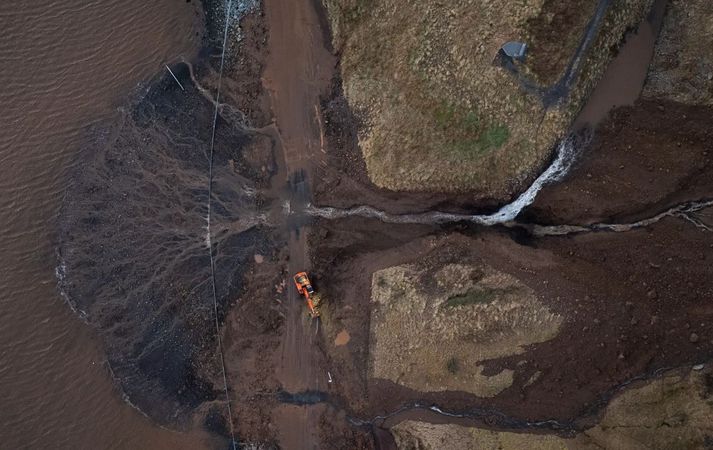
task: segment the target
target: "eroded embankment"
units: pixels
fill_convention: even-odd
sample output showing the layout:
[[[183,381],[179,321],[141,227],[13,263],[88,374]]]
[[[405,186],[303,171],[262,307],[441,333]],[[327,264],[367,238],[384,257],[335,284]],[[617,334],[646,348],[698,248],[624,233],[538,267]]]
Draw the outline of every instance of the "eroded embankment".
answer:
[[[459,214],[435,211],[413,214],[391,214],[367,205],[346,209],[308,205],[305,211],[308,215],[325,219],[336,219],[354,216],[373,218],[389,223],[418,224],[441,224],[450,222],[467,221],[488,226],[499,224],[511,221],[525,208],[531,204],[542,187],[549,183],[555,182],[565,175],[575,160],[576,149],[574,136],[561,141],[558,147],[556,157],[552,162],[535,180],[529,187],[512,202],[501,207],[493,214]]]
[[[454,448],[467,449],[495,448],[508,450],[534,446],[544,449],[644,448],[649,449],[686,448],[699,448],[708,446],[710,442],[710,423],[713,412],[710,401],[712,376],[710,369],[696,365],[693,371],[685,370],[669,371],[650,381],[632,386],[612,400],[601,415],[600,423],[579,434],[570,436],[537,434],[526,432],[498,431],[479,428],[469,428],[456,424],[439,424],[420,422],[416,419],[405,420],[392,428],[398,448],[410,448],[416,445],[423,449],[440,448],[446,442]]]
[[[546,1],[526,4],[442,4],[418,1],[403,5],[381,2],[354,3],[349,1],[325,0],[333,27],[335,47],[341,56],[340,65],[345,97],[358,118],[357,134],[369,178],[379,187],[404,191],[471,192],[481,200],[492,199],[503,202],[530,183],[532,172],[544,166],[557,142],[566,131],[620,44],[627,29],[634,28],[644,19],[652,4],[650,0],[575,2]],[[519,77],[493,63],[501,45],[512,39],[529,41],[531,49],[524,61],[510,62],[523,76]],[[533,89],[522,88],[524,78],[536,80],[525,84]],[[374,35],[385,36],[380,40],[373,40]]]
[[[346,345],[327,344],[335,378],[342,381],[334,387],[344,406],[357,411],[357,417],[371,417],[397,410],[406,404],[437,405],[444,411],[468,415],[470,411],[485,425],[517,426],[529,424],[555,429],[587,413],[613,390],[641,374],[710,358],[711,351],[710,308],[700,301],[711,293],[709,265],[700,262],[712,258],[713,233],[704,233],[684,222],[669,219],[631,232],[531,239],[513,234],[516,240],[496,231],[468,230],[464,236],[443,231],[427,238],[434,230],[425,226],[401,225],[398,232],[388,230],[394,225],[379,225],[372,220],[353,218],[319,224],[320,241],[314,243],[315,277],[330,302],[324,317],[325,342],[331,343],[344,331],[351,337]],[[375,306],[368,292],[354,291],[350,286],[375,284],[386,290],[388,283],[378,279],[381,273],[414,263],[433,268],[402,286],[406,294],[390,296],[388,311],[416,308],[408,316],[437,312],[434,318],[423,317],[419,325],[429,337],[446,318],[443,308],[395,305],[415,298],[408,289],[431,291],[438,272],[453,263],[477,267],[484,263],[527,287],[523,290],[503,290],[502,297],[490,281],[482,286],[457,282],[453,302],[472,298],[479,318],[494,316],[504,324],[513,324],[514,335],[527,334],[527,324],[517,319],[516,305],[527,300],[523,293],[533,290],[539,304],[562,319],[561,329],[550,339],[513,352],[512,356],[494,356],[481,363],[482,369],[457,354],[460,345],[471,345],[481,331],[476,326],[466,338],[458,334],[457,319],[440,340],[430,337],[425,348],[440,348],[439,356],[412,360],[396,373],[370,372],[371,361],[379,358],[379,342],[402,348],[398,357],[390,358],[393,365],[421,348],[413,339],[395,340],[379,325],[391,320],[385,306]],[[482,395],[478,397],[462,392],[438,392],[451,381],[458,386],[460,376]],[[511,379],[497,395],[485,399],[483,393],[506,374]],[[500,327],[496,337],[485,342],[507,344],[509,327]],[[415,373],[429,374],[418,387],[409,381]],[[426,304],[440,302],[441,288],[426,297]],[[374,335],[363,332],[363,323],[371,323]],[[454,313],[471,314],[454,304]],[[364,394],[379,401],[363,403]],[[564,429],[579,429],[580,425],[566,425]],[[394,323],[410,321],[404,317]],[[637,248],[635,259],[630,249]]]

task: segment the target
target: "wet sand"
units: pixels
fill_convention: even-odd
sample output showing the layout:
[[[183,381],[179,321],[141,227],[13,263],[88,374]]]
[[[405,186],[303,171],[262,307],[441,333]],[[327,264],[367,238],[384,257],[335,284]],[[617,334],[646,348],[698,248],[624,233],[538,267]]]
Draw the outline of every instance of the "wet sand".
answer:
[[[24,5],[5,1],[0,7],[0,58],[4,62],[0,67],[0,97],[3,107],[0,111],[0,191],[1,218],[0,245],[3,255],[0,268],[0,377],[3,405],[0,409],[0,432],[3,448],[200,448],[206,445],[202,436],[174,432],[159,428],[122,400],[110,377],[103,348],[92,332],[67,306],[56,289],[55,267],[56,219],[66,184],[66,172],[85,138],[86,127],[116,115],[116,109],[137,86],[178,55],[189,55],[196,51],[200,21],[194,4],[169,2],[121,2],[47,1]]]

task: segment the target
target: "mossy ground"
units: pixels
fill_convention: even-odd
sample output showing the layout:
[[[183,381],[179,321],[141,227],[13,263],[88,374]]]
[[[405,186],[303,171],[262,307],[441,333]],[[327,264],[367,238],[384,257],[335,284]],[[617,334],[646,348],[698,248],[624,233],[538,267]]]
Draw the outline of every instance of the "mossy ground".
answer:
[[[486,287],[484,288],[473,289],[463,294],[454,296],[447,299],[441,306],[445,308],[452,308],[462,306],[490,304],[500,296],[502,296],[517,292],[518,288],[516,287],[512,287],[503,289],[491,288]]]

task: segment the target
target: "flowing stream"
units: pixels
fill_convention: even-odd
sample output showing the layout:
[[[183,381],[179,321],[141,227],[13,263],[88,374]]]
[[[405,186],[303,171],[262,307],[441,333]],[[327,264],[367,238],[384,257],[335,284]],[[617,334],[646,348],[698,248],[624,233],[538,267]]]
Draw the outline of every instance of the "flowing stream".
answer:
[[[527,207],[534,201],[539,191],[546,185],[560,180],[568,171],[576,158],[576,151],[573,137],[568,137],[560,142],[554,160],[544,172],[536,178],[529,188],[512,202],[507,204],[494,213],[490,214],[459,214],[436,211],[414,214],[390,214],[369,206],[362,206],[346,209],[341,209],[330,207],[317,207],[309,204],[305,210],[308,215],[325,219],[336,219],[357,216],[377,219],[387,223],[414,224],[439,224],[465,221],[488,226],[511,222]]]

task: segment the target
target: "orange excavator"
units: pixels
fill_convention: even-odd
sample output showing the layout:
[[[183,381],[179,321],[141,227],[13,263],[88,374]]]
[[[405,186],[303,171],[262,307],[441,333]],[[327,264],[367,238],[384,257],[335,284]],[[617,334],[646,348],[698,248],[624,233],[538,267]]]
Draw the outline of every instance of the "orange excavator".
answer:
[[[317,319],[320,315],[318,308],[320,301],[319,297],[315,292],[308,277],[306,272],[299,272],[293,277],[298,293],[304,296],[308,307],[310,316]]]

